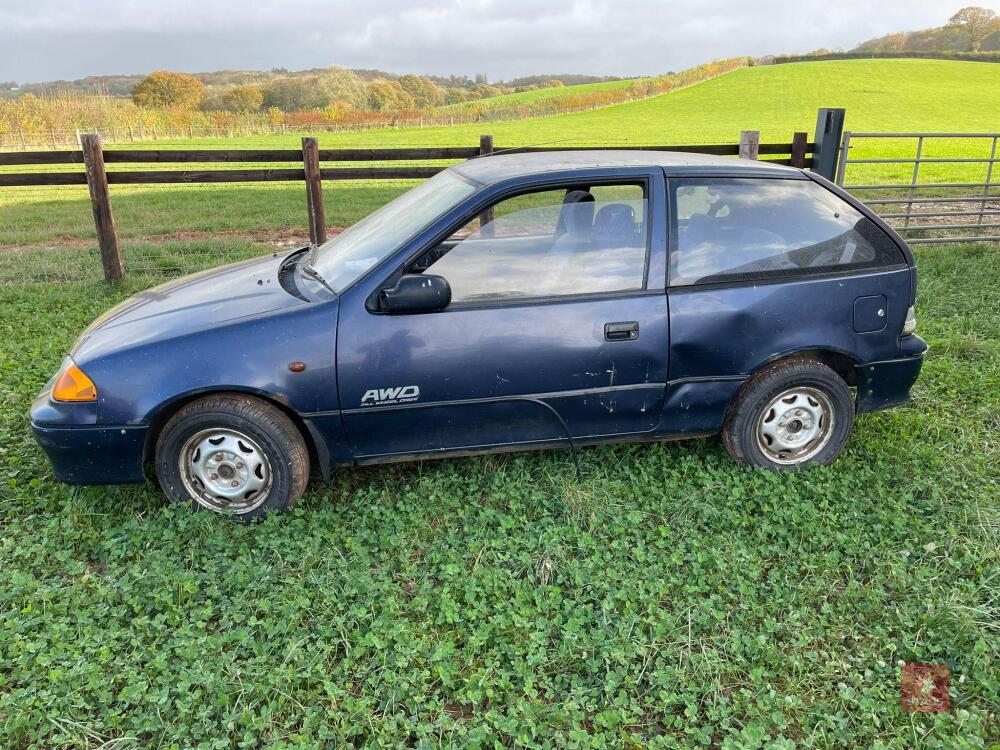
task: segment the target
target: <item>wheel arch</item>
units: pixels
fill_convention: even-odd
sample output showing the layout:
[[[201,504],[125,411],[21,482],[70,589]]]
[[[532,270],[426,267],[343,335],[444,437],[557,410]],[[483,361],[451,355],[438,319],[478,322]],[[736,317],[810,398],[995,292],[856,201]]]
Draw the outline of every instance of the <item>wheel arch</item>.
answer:
[[[201,389],[182,394],[158,405],[147,417],[148,429],[143,448],[142,462],[148,474],[152,474],[149,468],[154,463],[156,446],[165,425],[179,410],[191,403],[209,396],[232,395],[250,396],[275,407],[290,419],[302,437],[309,453],[310,461],[319,466],[324,479],[329,479],[330,459],[325,442],[302,416],[281,399],[269,393],[250,388],[228,386],[224,387]]]
[[[848,353],[840,349],[816,347],[777,354],[763,362],[751,372],[732,396],[726,406],[723,420],[724,430],[729,421],[734,407],[741,395],[755,378],[770,368],[778,364],[791,361],[808,361],[817,362],[830,368],[850,387],[857,387],[857,377],[855,367],[859,364],[859,360]]]
[[[827,366],[839,375],[849,387],[857,387],[857,380],[855,367],[860,363],[858,359],[849,353],[840,349],[816,347],[788,352],[773,356],[758,367],[748,376],[748,381],[761,372],[779,363],[798,360],[818,362]]]

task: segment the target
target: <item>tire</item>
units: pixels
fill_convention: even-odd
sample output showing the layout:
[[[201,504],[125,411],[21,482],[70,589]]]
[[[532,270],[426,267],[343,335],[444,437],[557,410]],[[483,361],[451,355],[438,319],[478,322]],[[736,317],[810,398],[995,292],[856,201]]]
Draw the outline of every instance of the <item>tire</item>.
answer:
[[[166,423],[157,441],[155,458],[158,482],[169,500],[190,503],[194,509],[233,515],[246,522],[291,507],[304,491],[309,478],[309,453],[301,434],[293,422],[273,405],[249,396],[229,394],[204,397],[183,407]]]
[[[811,360],[788,360],[769,367],[752,377],[743,387],[730,406],[723,428],[723,441],[728,452],[740,465],[765,467],[774,470],[791,470],[814,464],[828,464],[835,460],[845,447],[853,429],[854,405],[850,390],[844,380],[826,365]]]

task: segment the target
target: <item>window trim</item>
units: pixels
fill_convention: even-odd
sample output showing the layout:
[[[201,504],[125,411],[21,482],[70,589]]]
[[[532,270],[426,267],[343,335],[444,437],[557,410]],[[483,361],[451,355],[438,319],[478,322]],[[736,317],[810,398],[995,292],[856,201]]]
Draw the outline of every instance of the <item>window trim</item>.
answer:
[[[821,267],[817,270],[795,269],[785,274],[769,272],[750,278],[714,278],[687,284],[674,282],[673,254],[679,245],[677,216],[673,198],[674,192],[674,183],[697,179],[703,183],[723,181],[744,182],[790,179],[784,176],[770,176],[674,174],[667,177],[665,188],[667,208],[666,288],[669,292],[704,289],[729,288],[757,285],[787,283],[809,279],[869,275],[895,271],[909,267],[908,255],[890,233],[885,231],[884,223],[872,214],[871,210],[853,200],[848,200],[817,180],[797,176],[791,179],[817,185],[874,223],[899,254],[899,263],[854,268],[840,267]]]
[[[556,177],[511,186],[487,198],[474,201],[460,216],[412,252],[383,279],[368,296],[365,306],[370,314],[384,315],[389,313],[378,309],[377,298],[380,290],[393,284],[422,255],[445,240],[487,209],[511,198],[585,183],[590,187],[625,185],[641,186],[646,204],[646,240],[642,284],[639,289],[579,293],[571,295],[548,295],[450,303],[445,309],[431,313],[413,313],[418,314],[442,314],[452,310],[483,309],[554,303],[633,297],[665,293],[661,287],[649,288],[649,274],[653,250],[654,228],[653,218],[655,210],[653,180],[662,176],[662,172],[643,171],[635,174],[581,175],[577,177],[563,173]]]

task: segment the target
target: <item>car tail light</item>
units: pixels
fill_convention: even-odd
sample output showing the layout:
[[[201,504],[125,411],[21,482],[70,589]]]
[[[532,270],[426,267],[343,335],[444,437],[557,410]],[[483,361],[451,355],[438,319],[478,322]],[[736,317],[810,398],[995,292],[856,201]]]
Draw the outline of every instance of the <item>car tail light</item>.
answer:
[[[52,393],[52,398],[57,401],[68,402],[89,402],[96,401],[97,397],[96,387],[91,380],[68,356],[56,378]]]
[[[911,305],[907,311],[902,332],[903,336],[914,334],[916,327],[916,323],[915,308]]]

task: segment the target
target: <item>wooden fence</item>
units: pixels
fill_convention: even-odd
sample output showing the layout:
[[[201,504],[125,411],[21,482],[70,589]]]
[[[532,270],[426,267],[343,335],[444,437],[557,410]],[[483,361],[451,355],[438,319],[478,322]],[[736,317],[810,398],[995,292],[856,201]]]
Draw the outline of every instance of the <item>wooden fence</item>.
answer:
[[[117,238],[109,186],[128,184],[188,184],[283,181],[305,181],[311,242],[322,243],[326,238],[322,185],[323,180],[426,179],[447,167],[439,166],[320,167],[322,162],[450,161],[482,157],[501,152],[505,154],[585,150],[603,147],[495,147],[492,136],[483,135],[478,146],[462,147],[347,149],[319,149],[316,137],[302,138],[302,149],[246,149],[104,150],[96,134],[81,134],[81,150],[22,152],[0,152],[0,166],[84,164],[84,171],[0,172],[0,188],[88,184],[105,277],[109,282],[124,279],[125,269]],[[836,171],[836,152],[843,123],[843,110],[820,110],[815,140],[810,142],[806,132],[797,132],[788,143],[760,143],[758,131],[742,131],[740,143],[699,145],[610,146],[605,150],[662,150],[738,157],[813,169],[833,179]],[[106,171],[105,164],[186,164],[291,163],[300,163],[302,168],[196,169]]]

